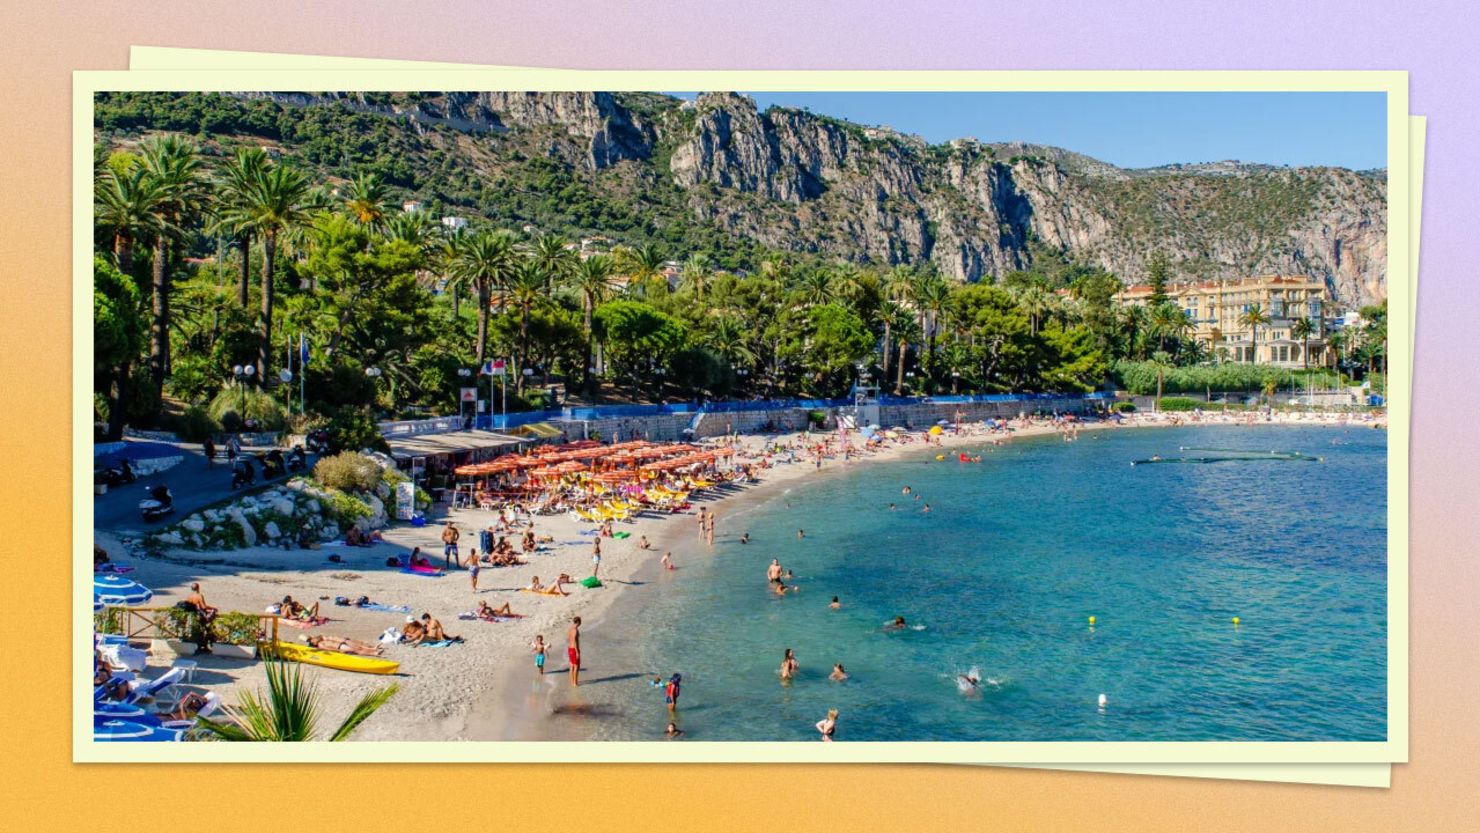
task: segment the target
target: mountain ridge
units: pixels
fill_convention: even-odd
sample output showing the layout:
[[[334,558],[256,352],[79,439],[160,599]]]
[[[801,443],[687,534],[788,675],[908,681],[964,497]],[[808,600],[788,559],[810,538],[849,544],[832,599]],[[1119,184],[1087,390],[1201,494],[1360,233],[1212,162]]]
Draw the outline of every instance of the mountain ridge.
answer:
[[[224,148],[236,142],[277,141],[282,151],[333,173],[335,147],[323,147],[327,135],[341,137],[339,170],[384,168],[386,179],[412,195],[497,221],[532,224],[546,231],[606,233],[663,240],[682,246],[736,247],[738,263],[766,248],[881,265],[930,262],[946,274],[971,281],[1028,267],[1035,242],[1136,284],[1156,249],[1170,255],[1179,278],[1235,277],[1258,273],[1306,274],[1324,279],[1340,304],[1354,307],[1386,297],[1386,175],[1331,167],[1285,167],[1226,161],[1124,169],[1066,149],[1016,142],[983,143],[964,138],[934,145],[914,136],[787,107],[757,108],[753,99],[733,93],[705,93],[691,100],[650,93],[560,92],[546,93],[456,92],[452,93],[264,93],[144,99],[169,94],[114,94],[100,98],[98,125],[120,142],[131,132],[190,128]],[[379,139],[369,147],[339,123],[348,120]]]

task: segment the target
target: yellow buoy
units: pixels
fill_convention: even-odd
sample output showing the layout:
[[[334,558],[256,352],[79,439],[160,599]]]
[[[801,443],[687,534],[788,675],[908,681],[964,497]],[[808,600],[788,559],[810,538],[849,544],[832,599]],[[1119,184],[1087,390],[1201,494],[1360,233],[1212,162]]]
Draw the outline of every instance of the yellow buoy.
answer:
[[[944,456],[943,454],[939,454],[934,458],[938,461],[942,461],[944,460]]]
[[[1096,617],[1091,614],[1088,618],[1088,622],[1092,627],[1096,622]]]
[[[1240,617],[1234,616],[1232,619],[1232,623],[1236,626],[1240,624]]]

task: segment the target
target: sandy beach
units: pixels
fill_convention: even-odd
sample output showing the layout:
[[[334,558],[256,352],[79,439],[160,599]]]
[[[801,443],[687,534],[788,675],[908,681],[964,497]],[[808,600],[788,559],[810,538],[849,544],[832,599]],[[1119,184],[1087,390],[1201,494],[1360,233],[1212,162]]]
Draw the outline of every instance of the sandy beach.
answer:
[[[563,572],[577,579],[591,574],[591,526],[566,515],[535,517],[535,534],[553,536],[554,543],[521,566],[483,569],[476,594],[464,569],[433,578],[405,574],[385,566],[386,559],[419,546],[440,567],[442,522],[452,519],[463,532],[463,552],[476,543],[476,530],[492,525],[498,513],[475,509],[450,509],[420,528],[403,525],[385,530],[384,541],[371,547],[291,550],[257,547],[222,553],[165,552],[161,557],[129,556],[121,541],[99,531],[96,542],[136,568],[131,577],[156,591],[151,606],[164,607],[186,598],[191,582],[200,581],[207,602],[224,611],[259,612],[288,594],[307,605],[317,601],[330,622],[308,631],[284,629],[282,639],[323,634],[373,641],[387,628],[401,626],[406,615],[333,605],[335,596],[366,597],[385,605],[408,606],[417,617],[427,611],[466,642],[441,649],[388,645],[385,655],[400,662],[400,692],[356,732],[355,740],[571,740],[591,737],[619,687],[602,684],[665,671],[633,667],[628,646],[643,637],[635,612],[670,582],[683,582],[685,559],[706,557],[694,515],[702,505],[718,512],[716,539],[739,534],[746,508],[805,480],[925,450],[917,435],[913,442],[899,442],[872,453],[824,460],[820,470],[811,459],[777,463],[758,471],[759,483],[696,498],[694,507],[680,514],[644,514],[618,528],[632,534],[626,539],[602,539],[601,588],[572,587],[565,598],[518,592],[536,576],[546,582]],[[326,725],[338,722],[361,695],[389,679],[305,666],[320,688]],[[238,686],[263,687],[263,665],[253,660],[200,656],[194,688],[219,692],[232,703]],[[942,449],[998,438],[1005,442],[1059,432],[1057,425],[1038,423],[991,436],[978,424],[938,437]],[[572,616],[582,616],[583,686],[573,689],[566,676],[565,633]],[[1137,415],[1121,425],[1093,422],[1080,427],[1085,432],[1189,423],[1185,415]],[[741,462],[758,460],[767,443],[789,444],[807,435],[739,436]],[[1372,422],[1328,415],[1276,414],[1274,424],[1371,426]],[[481,600],[497,608],[507,601],[521,618],[496,622],[458,620],[458,614],[475,609]],[[537,676],[530,647],[539,634],[549,648],[545,677]],[[1244,425],[1245,417],[1203,415],[1197,424]],[[678,570],[662,571],[658,558],[667,550],[675,550]],[[643,535],[653,544],[647,551],[637,547]],[[811,434],[813,442],[835,434]]]

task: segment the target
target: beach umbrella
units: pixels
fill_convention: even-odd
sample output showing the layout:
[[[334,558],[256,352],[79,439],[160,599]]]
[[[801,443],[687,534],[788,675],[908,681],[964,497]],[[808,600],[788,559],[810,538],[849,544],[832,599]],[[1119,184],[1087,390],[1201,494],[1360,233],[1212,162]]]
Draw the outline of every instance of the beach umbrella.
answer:
[[[135,721],[109,720],[95,722],[94,731],[94,740],[101,742],[170,742],[179,741],[183,733],[177,730],[166,729],[161,726]]]
[[[141,707],[118,702],[96,702],[94,708],[94,717],[115,721],[120,721],[125,719],[143,717],[146,713]]]
[[[153,732],[153,728],[137,722],[121,720],[108,720],[94,723],[94,740],[103,741],[112,741],[131,740],[146,737]]]
[[[153,597],[153,591],[134,581],[115,574],[101,574],[94,577],[94,593],[95,601],[107,605],[119,605],[134,606],[146,603]]]

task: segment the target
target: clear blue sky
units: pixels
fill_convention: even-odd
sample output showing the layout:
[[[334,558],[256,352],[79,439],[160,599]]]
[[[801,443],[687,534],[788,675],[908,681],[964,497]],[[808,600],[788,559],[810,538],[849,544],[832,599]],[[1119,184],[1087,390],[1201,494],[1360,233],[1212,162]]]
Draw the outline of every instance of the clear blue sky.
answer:
[[[968,135],[984,142],[1017,141],[1061,147],[1123,167],[1236,160],[1279,165],[1325,165],[1359,169],[1386,168],[1385,95],[1380,93],[983,93],[749,93],[762,109],[772,105],[796,107],[868,125],[887,125],[902,132],[918,134],[933,144]]]

